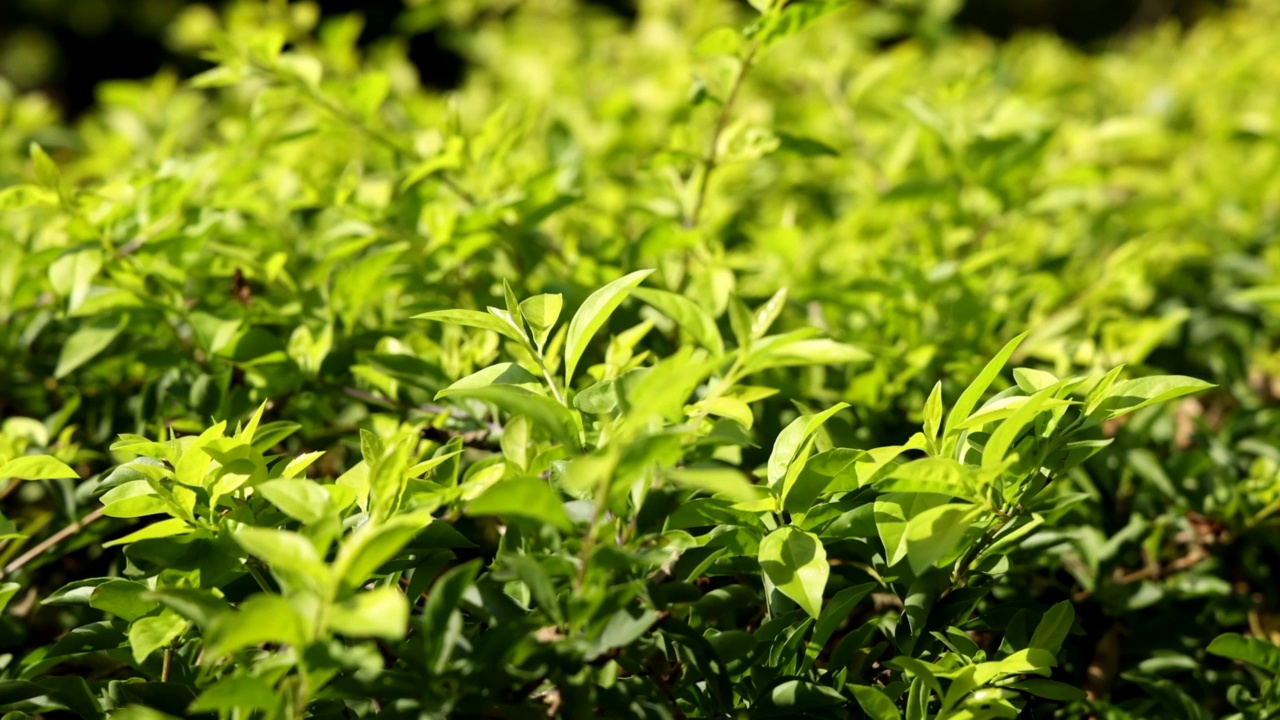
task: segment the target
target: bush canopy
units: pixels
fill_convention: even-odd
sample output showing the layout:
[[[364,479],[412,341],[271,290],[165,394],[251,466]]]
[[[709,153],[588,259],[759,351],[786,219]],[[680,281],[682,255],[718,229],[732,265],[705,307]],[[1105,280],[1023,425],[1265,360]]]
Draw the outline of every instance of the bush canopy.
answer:
[[[1280,532],[1280,350],[1280,5],[1256,0],[1184,30],[1171,25],[1094,56],[1036,34],[998,44],[952,30],[948,3],[642,0],[634,23],[558,0],[412,2],[399,22],[422,31],[446,21],[472,30],[452,39],[471,67],[456,93],[424,91],[397,38],[358,48],[358,16],[318,21],[314,4],[242,1],[222,12],[191,5],[168,31],[171,45],[210,61],[202,75],[104,83],[92,113],[65,123],[45,98],[0,86],[0,644],[2,717],[417,718],[1106,718],[1280,718]],[[904,31],[913,39],[882,48],[879,38]]]

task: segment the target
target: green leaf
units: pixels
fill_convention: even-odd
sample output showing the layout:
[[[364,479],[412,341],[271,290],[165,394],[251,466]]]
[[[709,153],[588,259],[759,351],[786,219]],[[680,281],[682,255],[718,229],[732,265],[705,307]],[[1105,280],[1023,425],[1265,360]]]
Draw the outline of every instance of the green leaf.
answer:
[[[123,451],[157,460],[172,461],[172,455],[173,447],[170,443],[153,441],[143,436],[126,433],[122,433],[109,449],[113,451]],[[157,478],[161,476],[153,473],[147,467],[136,467],[138,471],[152,478]]]
[[[121,315],[117,317],[105,317],[97,319],[79,328],[67,338],[61,350],[55,372],[55,377],[61,379],[98,355],[123,331],[128,321],[128,316]]]
[[[264,424],[257,428],[252,437],[252,444],[255,449],[262,452],[267,452],[298,431],[302,426],[297,423],[285,421],[277,421]]]
[[[371,467],[375,466],[381,461],[386,449],[385,444],[380,436],[366,429],[360,428],[359,434],[361,457],[366,464]]]
[[[261,678],[248,675],[236,675],[222,678],[204,690],[188,709],[191,713],[210,712],[230,713],[236,711],[247,714],[256,710],[265,711],[271,716],[280,705],[282,698],[271,684]]]
[[[626,435],[644,429],[656,414],[672,424],[677,424],[686,419],[685,408],[687,401],[698,385],[711,375],[719,363],[715,358],[707,358],[704,351],[687,346],[651,367],[633,370],[620,378],[618,388],[625,411]]]
[[[842,589],[825,606],[818,617],[808,645],[802,673],[806,672],[814,666],[819,656],[829,640],[839,627],[849,616],[859,602],[878,587],[878,583],[866,583]]]
[[[566,532],[572,530],[573,524],[565,510],[561,497],[547,482],[539,478],[517,478],[498,482],[466,506],[466,512],[471,515],[491,515],[522,518],[551,525]]]
[[[1083,702],[1088,696],[1084,690],[1061,682],[1046,679],[1034,678],[1011,683],[1007,687],[1023,691],[1039,697],[1064,702]]]
[[[827,491],[832,492],[845,492],[855,490],[882,479],[891,470],[897,466],[896,459],[908,450],[923,450],[926,446],[926,441],[922,433],[914,433],[905,445],[874,448],[865,452],[854,464],[850,472],[843,472],[834,479]]]
[[[750,352],[752,344],[751,328],[753,323],[752,313],[738,296],[735,294],[730,296],[728,306],[731,328],[740,353],[745,357]]]
[[[1216,386],[1211,383],[1185,376],[1169,375],[1144,377],[1130,380],[1113,385],[1090,419],[1090,424],[1094,424],[1130,413],[1142,408],[1205,390]]]
[[[937,674],[943,672],[942,668],[927,662],[905,655],[898,655],[885,663],[889,667],[904,671],[924,683],[927,688],[941,697],[942,693],[941,686],[937,678]]]
[[[1005,460],[1009,449],[1022,430],[1041,412],[1057,391],[1059,386],[1055,385],[1038,392],[1032,396],[1011,415],[1000,424],[987,440],[982,453],[982,469],[994,469],[1000,467]]]
[[[999,661],[978,663],[975,667],[974,680],[979,687],[999,678],[1011,675],[1031,673],[1048,675],[1051,668],[1057,665],[1057,661],[1053,654],[1039,648],[1027,648],[1013,653]]]
[[[1033,394],[1059,382],[1059,378],[1051,373],[1039,370],[1027,368],[1014,368],[1013,375],[1016,383],[1020,389],[1029,394]]]
[[[522,345],[527,345],[528,341],[520,318],[509,311],[491,306],[487,308],[488,313],[496,318],[505,325],[510,327],[515,340]],[[514,295],[510,294],[509,300],[514,302]],[[519,307],[516,303],[514,311],[519,312]]]
[[[721,396],[702,401],[695,406],[710,415],[728,418],[737,422],[746,429],[750,429],[754,423],[754,415],[749,405],[735,398]]]
[[[26,480],[40,480],[69,478],[78,479],[79,475],[70,467],[53,457],[45,455],[27,455],[12,459],[0,465],[0,478],[16,478]]]
[[[235,612],[234,608],[224,599],[211,590],[192,588],[169,588],[148,593],[144,598],[158,602],[204,629],[209,628],[216,619],[223,614]]]
[[[0,583],[0,611],[1,613],[22,586],[20,584],[13,582]],[[53,604],[49,602],[52,598],[47,598],[40,603],[43,604]]]
[[[683,328],[693,339],[716,356],[724,354],[724,344],[713,316],[699,305],[681,295],[667,291],[640,287],[633,291],[634,296],[651,306]]]
[[[828,13],[850,6],[849,0],[815,0],[787,3],[779,13],[776,8],[783,6],[774,0],[753,0],[753,4],[764,6],[775,6],[775,10],[764,15],[747,29],[746,34],[749,39],[754,39],[762,50],[767,49],[781,41],[798,33]]]
[[[592,385],[573,396],[573,406],[583,413],[596,414],[610,414],[619,406],[619,398],[617,392],[618,380],[606,380]]]
[[[1070,602],[1064,600],[1051,607],[1045,614],[1036,628],[1031,639],[1028,647],[1040,649],[1056,654],[1069,633],[1074,621],[1074,610]]]
[[[118,579],[113,579],[94,588],[89,599],[89,606],[117,616],[127,621],[132,622],[141,618],[159,607],[158,603],[145,597],[150,590],[144,583]]]
[[[254,492],[261,495],[290,517],[307,525],[318,523],[330,513],[329,494],[318,484],[309,480],[277,479],[255,485]]]
[[[922,678],[916,677],[910,683],[908,687],[906,705],[907,705],[906,720],[926,720],[931,699],[931,691]]]
[[[530,425],[528,419],[523,416],[514,416],[508,420],[503,429],[500,439],[500,445],[504,459],[510,464],[522,470],[527,470],[529,466]]]
[[[553,399],[522,387],[509,385],[491,385],[486,387],[477,387],[458,389],[446,389],[437,394],[437,398],[450,397],[469,398],[489,402],[512,415],[523,415],[533,423],[534,427],[548,433],[553,438],[563,443],[575,452],[581,448],[578,428],[571,411]]]
[[[183,520],[178,518],[170,518],[153,524],[115,540],[104,543],[102,547],[106,548],[133,543],[149,539],[156,539],[188,534],[195,530]]]
[[[803,415],[797,418],[781,431],[775,440],[767,466],[767,479],[770,487],[775,489],[780,497],[785,497],[786,488],[783,484],[793,463],[808,440],[831,416],[850,406],[846,403],[841,402],[823,412],[809,415]]]
[[[802,516],[808,513],[814,502],[838,477],[851,472],[854,464],[866,455],[863,451],[844,448],[836,448],[812,456],[801,462],[794,463],[801,467],[789,486],[783,499],[783,509],[795,516]],[[789,468],[788,477],[792,474]]]
[[[1237,633],[1226,633],[1218,636],[1207,646],[1207,652],[1223,657],[1248,663],[1273,674],[1280,675],[1280,647],[1255,638],[1246,638]]]
[[[524,386],[537,387],[540,382],[539,378],[518,364],[505,362],[490,366],[458,380],[448,387],[437,393],[437,398],[447,397],[465,391],[499,385]]]
[[[766,536],[760,543],[758,558],[763,571],[778,590],[801,606],[812,617],[820,617],[823,594],[830,572],[825,549],[817,536],[791,526],[784,526]]]
[[[763,338],[784,309],[788,293],[784,286],[777,291],[770,299],[758,307],[753,315],[750,332],[751,338],[755,340]]]
[[[775,135],[779,141],[778,150],[782,152],[789,152],[804,158],[823,157],[838,157],[841,153],[831,146],[814,138],[796,135],[788,133],[775,131]]]
[[[709,492],[713,495],[722,497],[738,502],[753,502],[761,497],[761,489],[751,483],[741,471],[728,467],[710,467],[667,468],[662,471],[663,476],[681,485]]]
[[[502,566],[511,569],[529,590],[532,597],[538,608],[545,612],[559,626],[565,620],[550,577],[539,561],[529,556],[508,554],[501,557]]]
[[[968,430],[977,428],[1012,416],[1032,398],[1025,396],[1010,396],[992,400],[986,404],[958,426],[957,430]],[[1041,404],[1040,410],[1052,410],[1071,405],[1071,401],[1055,398],[1049,398]]]
[[[930,493],[958,497],[978,504],[984,501],[975,484],[974,473],[969,467],[948,458],[930,457],[907,462],[890,469],[883,478],[875,483],[876,489],[882,492],[907,493]]]
[[[281,473],[284,479],[290,479],[295,477],[304,472],[308,467],[325,454],[324,450],[315,452],[305,453],[297,457],[290,460]]]
[[[577,311],[571,321],[566,338],[565,353],[565,386],[569,386],[578,363],[588,344],[597,331],[602,327],[609,317],[636,286],[654,271],[647,269],[633,272],[608,284],[592,293]]]
[[[329,583],[329,573],[311,541],[302,535],[284,530],[238,525],[230,535],[245,551],[266,563],[273,573],[283,584],[296,588],[306,588],[316,591],[323,591]]]
[[[423,510],[400,514],[381,523],[367,522],[344,539],[333,563],[332,572],[344,588],[351,589],[361,586],[385,563],[392,559],[418,534],[424,531],[433,520],[428,510]]]
[[[93,281],[97,276],[103,265],[103,252],[94,246],[81,246],[70,250],[50,264],[48,272],[49,280],[55,292],[61,297],[66,298],[68,310],[74,312],[80,307],[87,297]]]
[[[1115,367],[1098,380],[1089,391],[1086,397],[1084,411],[1085,416],[1092,416],[1099,404],[1109,396],[1110,391],[1118,377],[1124,368],[1123,364]]]
[[[418,477],[448,463],[453,464],[461,453],[461,450],[449,450],[450,446],[446,445],[436,451],[437,455],[414,465],[405,472],[406,477]],[[447,484],[451,486],[456,485],[456,472],[448,473],[449,477]],[[525,419],[521,416],[517,416],[508,422],[508,428],[504,428],[504,433],[507,432],[512,422]],[[457,438],[458,442],[461,443],[461,438]]]
[[[32,142],[29,146],[29,154],[32,159],[37,179],[41,185],[52,190],[58,190],[61,178],[60,172],[56,164],[43,149],[39,144]]]
[[[893,701],[879,690],[873,687],[853,684],[850,688],[858,704],[870,720],[901,720],[901,715]]]
[[[445,571],[435,583],[428,594],[421,621],[426,668],[437,675],[442,673],[459,639],[459,633],[449,633],[450,621],[465,593],[475,586],[475,577],[482,564],[482,560],[478,558]]]
[[[945,424],[945,439],[943,454],[950,456],[955,446],[954,440],[959,434],[959,425],[970,415],[985,392],[1001,371],[1018,347],[1027,336],[1025,331],[1005,345],[1002,349],[983,369],[961,395],[947,416]]]
[[[878,534],[886,551],[885,560],[889,566],[896,565],[907,553],[906,530],[908,521],[920,513],[948,502],[949,496],[920,493],[903,494],[899,493],[886,493],[874,501],[874,516]]]
[[[751,718],[791,718],[812,716],[806,711],[848,704],[847,698],[833,688],[802,680],[787,680],[771,688],[767,695],[759,701],[758,705],[751,714]]]
[[[173,642],[188,627],[188,621],[175,614],[165,613],[157,616],[140,618],[129,627],[128,639],[135,662],[141,663],[155,651]]]
[[[507,315],[516,327],[518,331],[522,331],[523,317],[520,304],[508,281],[504,277],[503,282],[503,292]]]
[[[82,677],[71,675],[51,675],[31,680],[0,680],[0,704],[4,709],[3,720],[33,720],[37,718],[58,717],[63,715],[80,718],[84,720],[99,720],[105,717],[97,694]],[[124,717],[123,713],[118,711],[111,714],[111,718]],[[123,720],[152,720],[149,718],[125,718]],[[33,715],[22,711],[26,710],[37,714]]]
[[[23,210],[42,205],[58,205],[58,193],[32,184],[18,184],[0,188],[0,212]]]
[[[918,576],[941,560],[959,556],[964,549],[960,544],[961,539],[972,529],[974,521],[981,515],[983,509],[969,505],[947,504],[925,510],[909,519],[905,528],[906,556],[913,573]]]
[[[560,315],[563,304],[563,296],[559,294],[543,294],[526,299],[519,304],[519,310],[530,327],[536,346],[541,350]]]
[[[206,634],[206,648],[211,656],[217,658],[244,648],[271,642],[299,647],[305,644],[306,633],[304,624],[298,612],[287,598],[277,595],[254,595],[240,605],[238,612],[225,614],[216,618]]]
[[[947,712],[963,699],[974,689],[979,686],[976,680],[976,665],[966,665],[956,672],[943,698],[940,715],[946,717]]]
[[[357,595],[347,600],[330,606],[327,618],[329,627],[341,634],[351,637],[373,637],[394,641],[405,637],[409,615],[409,604],[407,598],[399,590],[389,587],[380,587]]]
[[[872,355],[862,349],[825,338],[799,339],[762,348],[763,342],[758,343],[745,366],[746,372],[753,373],[775,368],[820,365],[839,365],[866,361],[872,359]]]
[[[742,45],[742,38],[740,33],[736,28],[728,27],[719,27],[705,34],[696,44],[695,51],[698,55],[737,55]]]
[[[517,342],[523,342],[524,339],[512,324],[492,314],[478,311],[461,309],[428,312],[413,316],[412,319],[422,319],[477,328],[494,332]]]
[[[942,420],[942,384],[939,380],[934,386],[928,398],[924,409],[923,428],[924,434],[928,440],[931,448],[935,445],[940,432]]]
[[[657,611],[630,606],[615,611],[600,629],[597,635],[589,641],[584,656],[587,661],[592,661],[612,649],[629,646],[651,629],[658,617]]]

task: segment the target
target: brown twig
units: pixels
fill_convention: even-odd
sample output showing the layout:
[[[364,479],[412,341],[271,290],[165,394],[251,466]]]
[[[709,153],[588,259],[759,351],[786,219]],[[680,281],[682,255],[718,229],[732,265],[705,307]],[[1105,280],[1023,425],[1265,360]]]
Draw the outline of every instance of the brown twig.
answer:
[[[1110,686],[1118,671],[1121,627],[1118,623],[1113,623],[1106,631],[1097,643],[1093,657],[1087,669],[1084,688],[1089,699],[1095,701],[1105,698],[1109,693]]]
[[[83,529],[103,516],[103,510],[100,508],[90,513],[79,521],[74,522],[55,533],[8,564],[4,569],[4,575],[12,574],[59,543]]]
[[[680,707],[677,700],[671,690],[669,683],[669,677],[663,674],[657,666],[651,656],[645,663],[649,669],[660,691],[668,703],[674,720],[685,720],[686,716]],[[676,666],[673,670],[678,670],[679,665],[678,662]]]
[[[22,481],[17,478],[10,478],[7,485],[0,491],[0,501],[3,501],[19,487]]]
[[[173,644],[169,644],[165,649],[163,657],[163,663],[161,677],[161,682],[165,683],[170,682],[174,649]]]

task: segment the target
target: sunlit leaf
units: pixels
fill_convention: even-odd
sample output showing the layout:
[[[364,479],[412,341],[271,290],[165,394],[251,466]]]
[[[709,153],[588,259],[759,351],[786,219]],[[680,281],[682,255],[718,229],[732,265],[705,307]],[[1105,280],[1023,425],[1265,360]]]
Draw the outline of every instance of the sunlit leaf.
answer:
[[[565,384],[569,385],[578,363],[588,344],[597,331],[603,326],[610,316],[635,287],[651,274],[654,270],[639,270],[616,280],[593,292],[576,312],[569,325],[565,346]]]
[[[816,618],[820,615],[823,595],[830,572],[825,549],[821,541],[817,536],[787,525],[767,535],[760,543],[759,560],[762,570],[778,590],[801,606],[809,615]]]

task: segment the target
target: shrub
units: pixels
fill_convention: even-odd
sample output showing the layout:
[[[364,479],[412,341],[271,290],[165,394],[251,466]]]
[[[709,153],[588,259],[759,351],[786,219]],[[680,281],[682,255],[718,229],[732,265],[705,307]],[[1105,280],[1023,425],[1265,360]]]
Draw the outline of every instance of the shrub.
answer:
[[[422,91],[394,41],[357,52],[358,19],[338,19],[312,33],[309,5],[237,3],[221,19],[195,7],[172,29],[173,42],[202,52],[214,65],[187,83],[170,75],[102,87],[101,109],[66,129],[38,96],[0,98],[0,180],[0,340],[5,352],[0,476],[41,481],[7,486],[4,598],[10,603],[0,700],[12,712],[155,717],[535,716],[750,717],[1266,717],[1275,711],[1275,476],[1272,239],[1278,220],[1275,65],[1259,61],[1277,39],[1265,4],[1090,58],[1037,36],[998,47],[950,33],[944,19],[834,2],[763,3],[746,23],[732,4],[650,1],[632,29],[600,16],[570,17],[555,2],[446,4],[446,13],[477,12],[468,83],[448,98]],[[908,23],[918,39],[880,52],[877,33]],[[406,25],[434,23],[427,4],[406,10]]]

